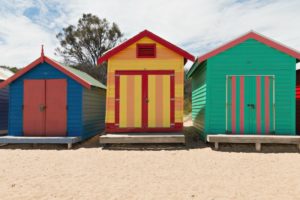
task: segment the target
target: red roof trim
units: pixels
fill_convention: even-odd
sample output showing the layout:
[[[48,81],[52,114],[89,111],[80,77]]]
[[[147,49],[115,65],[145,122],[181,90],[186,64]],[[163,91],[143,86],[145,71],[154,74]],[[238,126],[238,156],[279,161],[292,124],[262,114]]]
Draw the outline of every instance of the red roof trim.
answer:
[[[274,41],[266,37],[252,31],[218,48],[210,52],[203,55],[198,58],[198,62],[202,62],[216,55],[245,41],[249,39],[254,39],[263,43],[269,46],[287,54],[295,58],[300,59],[300,53]]]
[[[67,70],[61,65],[47,57],[43,55],[25,67],[21,70],[16,73],[16,74],[12,76],[8,79],[0,84],[0,89],[7,86],[8,85],[12,82],[20,77],[35,67],[41,63],[46,62],[57,69],[63,73],[67,75],[85,87],[89,89],[91,88],[91,84],[85,81],[79,77]]]
[[[193,61],[195,60],[194,56],[190,54],[184,50],[178,47],[162,38],[147,30],[145,30],[140,33],[129,39],[123,43],[117,46],[106,53],[101,57],[98,58],[98,64],[100,64],[103,62],[108,60],[108,59],[116,54],[122,50],[126,48],[132,44],[145,37],[148,37],[153,40],[161,44],[175,52],[184,57],[185,59]]]

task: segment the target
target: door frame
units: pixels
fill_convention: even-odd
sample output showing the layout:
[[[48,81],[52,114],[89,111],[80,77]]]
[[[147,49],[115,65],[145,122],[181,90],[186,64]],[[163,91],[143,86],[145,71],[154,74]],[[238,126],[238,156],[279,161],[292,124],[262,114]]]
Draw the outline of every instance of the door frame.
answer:
[[[160,131],[169,132],[177,132],[182,130],[182,123],[175,123],[175,70],[116,70],[115,73],[115,121],[113,125],[106,128],[108,132],[162,132]],[[119,128],[119,114],[120,105],[119,107],[120,89],[120,75],[141,75],[142,77],[142,128]],[[170,75],[170,123],[171,127],[165,128],[160,127],[156,128],[148,128],[148,104],[144,103],[144,98],[148,98],[148,75]]]
[[[249,77],[255,77],[259,76],[264,77],[272,77],[273,81],[273,107],[272,105],[273,111],[273,130],[276,131],[276,123],[275,125],[276,120],[274,119],[276,119],[275,98],[276,95],[275,94],[275,75],[250,75],[239,74],[235,75],[226,75],[226,82],[225,86],[226,94],[226,102],[225,106],[226,114],[226,120],[225,124],[226,124],[225,132],[227,135],[228,129],[228,111],[229,107],[228,100],[228,84],[229,78],[234,76],[237,77],[242,77],[240,76]]]

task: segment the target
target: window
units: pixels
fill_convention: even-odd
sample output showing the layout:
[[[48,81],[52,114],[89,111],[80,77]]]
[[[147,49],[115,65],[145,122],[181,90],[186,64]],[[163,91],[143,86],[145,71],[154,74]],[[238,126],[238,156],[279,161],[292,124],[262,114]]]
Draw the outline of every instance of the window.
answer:
[[[137,44],[137,58],[155,58],[156,56],[156,44]]]

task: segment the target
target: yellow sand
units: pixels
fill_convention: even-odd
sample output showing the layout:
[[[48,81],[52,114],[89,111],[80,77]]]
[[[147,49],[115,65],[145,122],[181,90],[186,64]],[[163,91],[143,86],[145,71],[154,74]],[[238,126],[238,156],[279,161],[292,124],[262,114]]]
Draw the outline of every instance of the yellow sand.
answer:
[[[195,141],[191,137],[189,146],[195,148],[186,148],[179,145],[120,145],[102,149],[98,147],[97,137],[85,143],[77,146],[72,150],[66,150],[65,146],[55,145],[10,145],[0,148],[0,200],[13,199],[31,200],[36,199],[134,199],[231,199],[300,199],[300,156],[295,146],[290,145],[269,145],[263,146],[263,153],[255,153],[253,145],[221,145],[220,151],[215,151],[209,146]]]

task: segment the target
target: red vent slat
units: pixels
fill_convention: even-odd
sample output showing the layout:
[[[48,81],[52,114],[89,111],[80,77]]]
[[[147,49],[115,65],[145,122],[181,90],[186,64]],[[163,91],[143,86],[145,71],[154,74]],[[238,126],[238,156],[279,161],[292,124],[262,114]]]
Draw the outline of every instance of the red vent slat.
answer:
[[[137,44],[137,58],[155,58],[156,56],[156,45],[154,44]]]

